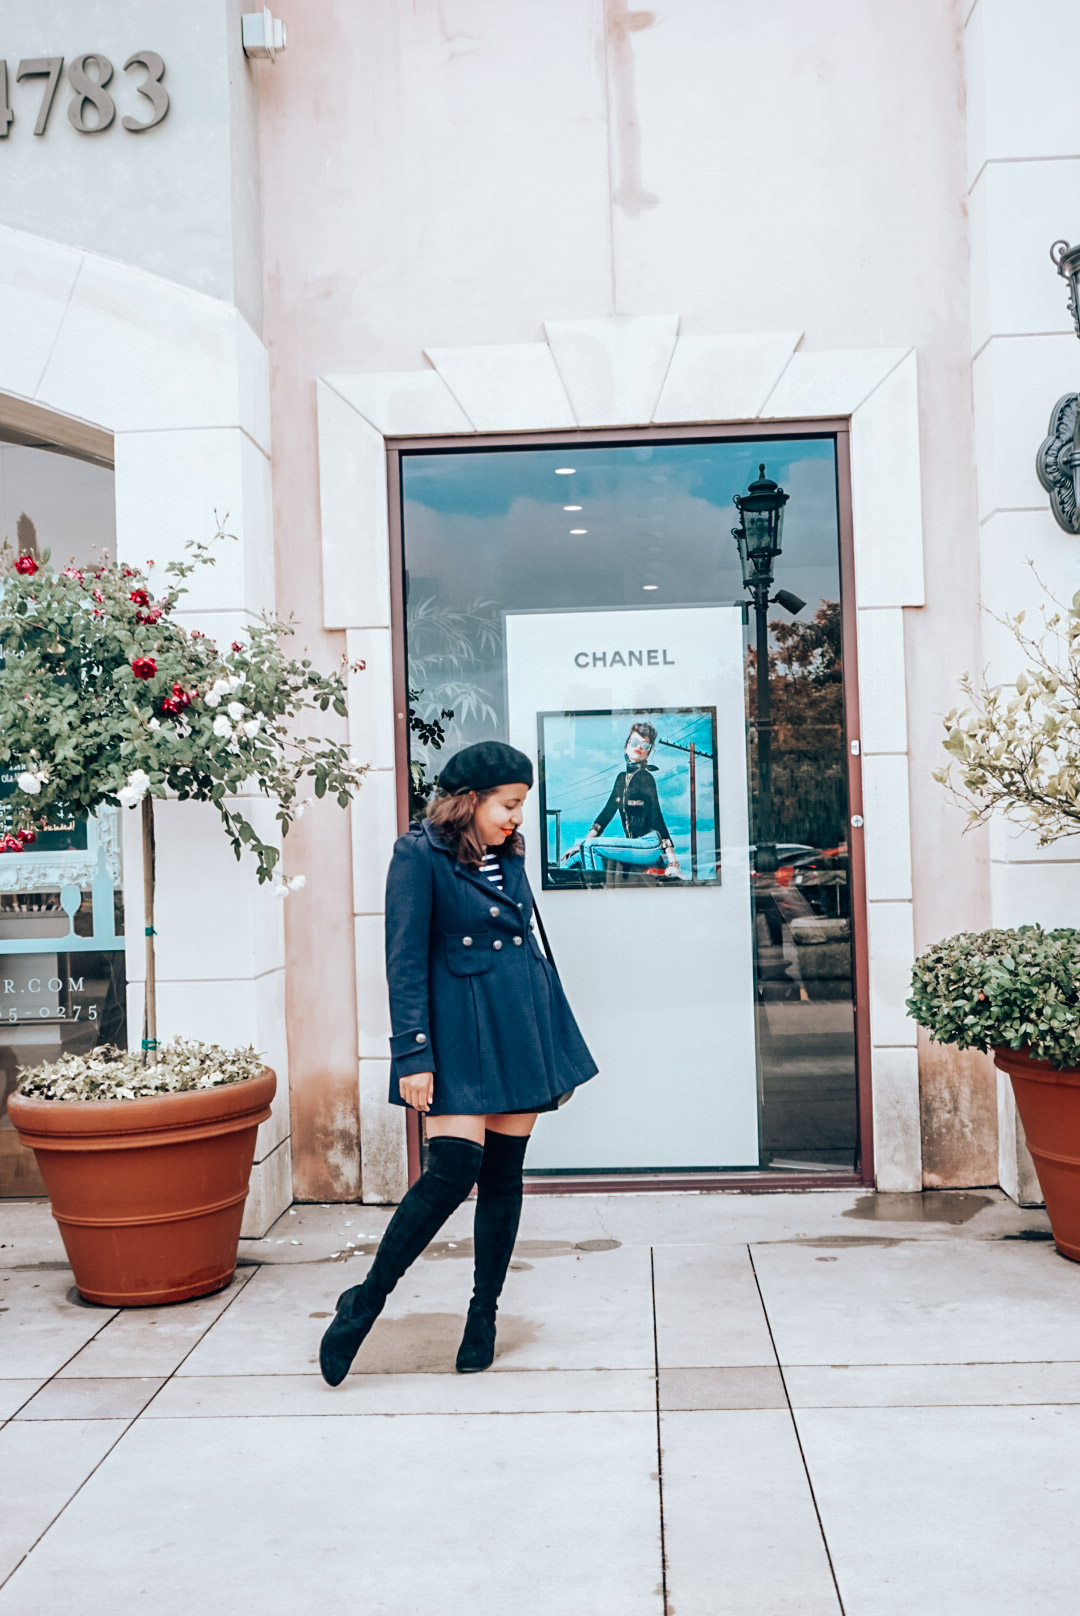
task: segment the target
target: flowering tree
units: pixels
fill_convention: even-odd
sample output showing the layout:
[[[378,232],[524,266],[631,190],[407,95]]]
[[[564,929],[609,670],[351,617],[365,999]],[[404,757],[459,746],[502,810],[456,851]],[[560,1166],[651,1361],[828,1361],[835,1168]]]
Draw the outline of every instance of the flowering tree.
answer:
[[[152,1061],[156,1048],[153,927],[153,798],[167,795],[214,803],[238,859],[246,846],[255,854],[259,882],[273,881],[281,896],[303,883],[302,875],[285,882],[276,874],[279,850],[263,841],[235,801],[236,793],[256,791],[275,801],[283,835],[308,804],[299,792],[309,779],[316,797],[333,794],[342,808],[348,806],[365,770],[339,741],[295,735],[295,719],[314,708],[346,714],[344,677],[286,657],[280,642],[294,631],[289,623],[268,617],[246,629],[226,652],[198,629],[187,630],[173,615],[192,571],[215,560],[208,545],[192,543],[189,558],[165,565],[166,585],[157,595],[149,588],[148,571],[108,561],[85,570],[70,566],[58,571],[31,555],[0,551],[0,761],[16,772],[11,829],[0,842],[0,852],[22,851],[51,814],[84,816],[105,805],[141,806],[146,899],[147,1025],[144,1043]]]
[[[949,785],[968,808],[970,823],[984,822],[994,810],[1037,830],[1041,846],[1080,830],[1080,591],[1068,606],[1044,612],[1042,630],[1034,636],[1024,631],[1024,612],[1002,620],[1013,634],[1028,664],[1011,685],[991,686],[965,675],[960,686],[971,705],[946,714],[944,747],[952,755],[949,764],[933,773],[938,782]]]

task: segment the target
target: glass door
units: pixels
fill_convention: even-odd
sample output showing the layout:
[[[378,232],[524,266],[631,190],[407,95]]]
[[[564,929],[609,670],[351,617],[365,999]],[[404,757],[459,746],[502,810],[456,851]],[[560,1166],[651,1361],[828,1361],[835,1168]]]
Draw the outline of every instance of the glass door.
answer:
[[[526,826],[529,872],[571,1002],[602,1071],[555,1120],[543,1119],[530,1150],[530,1171],[550,1174],[714,1172],[851,1173],[857,1154],[853,965],[836,443],[832,437],[723,438],[401,451],[400,459],[413,814],[423,814],[444,756],[485,736],[505,736],[537,761]]]

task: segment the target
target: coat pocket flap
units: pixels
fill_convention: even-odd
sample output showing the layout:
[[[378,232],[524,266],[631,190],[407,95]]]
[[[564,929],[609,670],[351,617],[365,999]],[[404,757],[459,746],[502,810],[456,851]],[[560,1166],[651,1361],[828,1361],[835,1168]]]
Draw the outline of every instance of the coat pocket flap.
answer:
[[[444,943],[448,968],[452,974],[459,976],[470,976],[480,974],[490,970],[494,963],[493,940],[491,931],[478,931],[468,934],[444,934]]]

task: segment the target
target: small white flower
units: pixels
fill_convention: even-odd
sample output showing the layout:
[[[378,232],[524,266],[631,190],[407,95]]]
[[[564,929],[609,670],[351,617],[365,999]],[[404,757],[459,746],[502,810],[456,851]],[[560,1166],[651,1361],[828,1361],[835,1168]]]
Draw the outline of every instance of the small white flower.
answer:
[[[41,780],[38,774],[25,771],[17,775],[16,782],[19,789],[26,794],[35,795],[39,793],[41,788]]]
[[[149,776],[141,768],[130,772],[126,784],[116,793],[122,805],[130,807],[136,805],[145,796],[150,784]]]
[[[294,819],[299,819],[303,817],[311,806],[311,799],[302,799],[296,803],[293,812]]]
[[[228,714],[235,722],[239,722],[243,718],[245,710],[242,704],[236,701],[232,701],[228,703],[226,710]]]
[[[272,894],[276,897],[285,898],[289,895],[290,889],[286,884],[278,882],[272,889]]]
[[[363,768],[363,764],[357,758],[350,758],[348,766],[350,770],[359,770]]]
[[[299,874],[287,879],[286,885],[290,891],[301,890],[306,884],[306,875]]]
[[[216,708],[220,703],[222,694],[216,684],[208,689],[203,698],[206,705],[212,708]]]
[[[254,738],[258,733],[260,729],[262,720],[257,716],[245,722],[242,726],[244,733],[250,738]]]
[[[148,722],[148,727],[153,730],[159,730],[161,727],[160,720],[153,716]]]
[[[224,715],[220,715],[214,720],[213,727],[213,733],[218,736],[224,738],[230,737],[233,733],[231,724],[228,718]]]

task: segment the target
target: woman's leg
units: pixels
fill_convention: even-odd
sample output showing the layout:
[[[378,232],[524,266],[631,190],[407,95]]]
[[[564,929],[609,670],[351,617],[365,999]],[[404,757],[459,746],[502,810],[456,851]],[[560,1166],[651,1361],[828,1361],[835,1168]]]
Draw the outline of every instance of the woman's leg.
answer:
[[[487,1118],[483,1157],[477,1180],[477,1196],[474,1223],[474,1290],[456,1363],[457,1371],[468,1374],[489,1368],[494,1356],[496,1309],[513,1251],[521,1213],[523,1185],[523,1163],[536,1112],[494,1115]]]
[[[437,1137],[448,1135],[461,1139],[466,1139],[482,1145],[484,1141],[485,1129],[488,1119],[481,1115],[442,1115],[433,1117],[427,1115],[424,1120],[425,1132],[429,1142]]]
[[[640,838],[604,837],[589,839],[583,843],[583,855],[586,868],[596,871],[604,871],[604,860],[631,867],[647,867],[655,862],[661,852],[660,838],[657,833],[651,832]]]
[[[394,1286],[434,1237],[453,1211],[467,1198],[477,1178],[484,1152],[481,1140],[471,1136],[484,1118],[468,1118],[470,1134],[464,1137],[441,1133],[430,1139],[426,1169],[408,1191],[391,1219],[363,1284],[346,1289],[338,1299],[336,1316],[324,1335],[320,1348],[320,1366],[324,1379],[334,1387],[343,1380],[359,1348],[377,1318]]]

